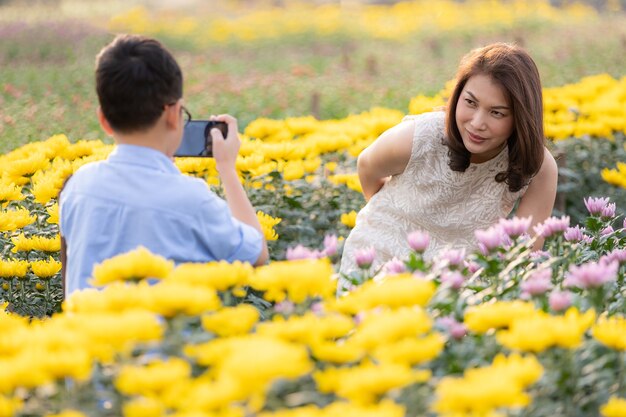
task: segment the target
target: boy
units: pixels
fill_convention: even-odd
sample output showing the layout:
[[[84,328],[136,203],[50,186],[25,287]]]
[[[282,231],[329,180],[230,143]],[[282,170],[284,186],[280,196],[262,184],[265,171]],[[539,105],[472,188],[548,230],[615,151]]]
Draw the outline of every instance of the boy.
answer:
[[[184,124],[191,117],[183,105],[182,92],[183,79],[181,69],[170,53],[156,40],[134,35],[120,35],[102,50],[96,59],[96,88],[99,101],[98,117],[103,130],[114,138],[116,145],[107,160],[85,165],[68,180],[60,196],[60,227],[62,239],[61,258],[64,266],[63,277],[65,295],[87,287],[93,266],[112,256],[132,250],[141,244],[152,252],[177,262],[206,262],[214,260],[246,261],[259,266],[268,260],[267,246],[255,212],[237,176],[235,164],[240,145],[236,119],[226,114],[211,118],[228,124],[228,134],[225,140],[219,130],[212,128],[214,158],[225,193],[226,201],[213,194],[203,180],[183,176],[173,163],[173,155],[182,140]]]

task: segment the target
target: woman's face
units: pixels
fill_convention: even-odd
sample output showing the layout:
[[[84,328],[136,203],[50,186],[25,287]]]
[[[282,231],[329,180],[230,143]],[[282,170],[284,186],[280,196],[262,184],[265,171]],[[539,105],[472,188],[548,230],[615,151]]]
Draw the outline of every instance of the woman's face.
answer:
[[[471,154],[470,161],[474,163],[486,162],[496,156],[502,150],[513,131],[514,123],[512,111],[505,90],[488,75],[477,74],[468,79],[459,97],[456,109],[456,122],[465,147]]]

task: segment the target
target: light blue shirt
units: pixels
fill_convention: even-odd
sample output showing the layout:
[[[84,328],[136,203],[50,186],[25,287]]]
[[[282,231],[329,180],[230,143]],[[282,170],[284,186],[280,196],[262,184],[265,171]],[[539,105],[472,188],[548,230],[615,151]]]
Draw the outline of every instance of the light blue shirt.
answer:
[[[182,175],[174,163],[161,152],[145,147],[129,145],[117,145],[106,160],[84,165],[68,180],[60,196],[60,231],[66,242],[67,255],[65,295],[90,286],[89,281],[94,265],[113,256],[133,250],[142,245],[152,252],[178,263],[187,262],[206,262],[216,260],[255,262],[261,254],[262,236],[256,229],[235,219],[225,201],[214,194],[203,180]]]

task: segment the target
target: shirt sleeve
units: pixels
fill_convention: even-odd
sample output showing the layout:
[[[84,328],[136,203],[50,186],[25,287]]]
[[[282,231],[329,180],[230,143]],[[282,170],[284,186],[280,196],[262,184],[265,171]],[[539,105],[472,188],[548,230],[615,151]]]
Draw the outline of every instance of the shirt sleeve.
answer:
[[[254,264],[258,259],[261,253],[263,238],[260,232],[254,228],[234,218],[226,202],[215,195],[201,204],[197,217],[199,221],[197,228],[199,234],[198,239],[214,259],[232,262],[237,260]]]

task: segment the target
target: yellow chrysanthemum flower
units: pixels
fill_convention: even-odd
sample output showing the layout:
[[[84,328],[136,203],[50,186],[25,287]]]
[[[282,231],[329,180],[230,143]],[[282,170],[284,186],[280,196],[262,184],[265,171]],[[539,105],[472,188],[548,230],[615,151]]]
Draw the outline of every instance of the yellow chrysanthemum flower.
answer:
[[[19,207],[16,210],[4,212],[8,215],[11,215],[14,224],[17,229],[20,229],[35,222],[37,219],[36,215],[31,214],[28,209]]]
[[[313,260],[277,261],[256,269],[250,280],[250,285],[257,290],[265,291],[264,297],[269,301],[283,301],[287,296],[292,302],[299,303],[310,297],[331,297],[336,289],[336,283],[332,276],[333,270],[328,258]]]
[[[524,391],[526,387],[535,382],[541,377],[543,369],[539,362],[532,356],[523,357],[514,354],[507,357],[498,354],[491,366],[466,370],[462,378],[444,377],[436,387],[436,399],[433,405],[433,410],[444,415],[456,413],[475,413],[479,415],[487,414],[501,408],[526,406],[530,400],[529,396]]]
[[[118,313],[139,308],[144,308],[148,304],[146,291],[143,288],[148,286],[148,282],[141,282],[135,286],[139,287],[135,291],[131,284],[119,281],[110,284],[101,290],[97,290],[90,288],[72,293],[65,301],[63,311],[86,315],[94,313]]]
[[[155,285],[150,286],[144,289],[145,295],[145,308],[162,316],[167,317],[173,317],[180,314],[190,316],[197,316],[209,311],[213,311],[219,308],[221,304],[216,291],[210,288],[202,287],[194,287],[189,285],[166,281],[163,281]]]
[[[28,261],[22,260],[0,260],[0,278],[9,278],[16,277],[21,278],[25,276],[28,271]]]
[[[46,205],[52,198],[57,198],[62,186],[62,181],[60,184],[57,178],[53,175],[46,175],[44,174],[33,177],[33,183],[31,191],[35,199],[39,204]]]
[[[337,343],[332,341],[318,340],[313,340],[309,346],[313,357],[320,361],[336,364],[344,364],[355,363],[365,357],[366,353],[365,349],[353,343],[349,340],[344,343]]]
[[[328,162],[324,165],[324,169],[328,172],[330,173],[335,172],[338,166],[338,163],[334,161],[330,161],[332,162]]]
[[[155,361],[143,366],[128,365],[122,367],[115,381],[116,388],[122,393],[128,395],[139,395],[149,397],[157,398],[171,386],[190,378],[191,374],[191,367],[189,363],[183,359],[173,357],[163,361]]]
[[[424,334],[430,330],[432,326],[432,321],[428,314],[422,309],[418,307],[414,308],[405,307],[396,310],[380,311],[375,311],[368,313],[358,327],[351,339],[356,345],[361,346],[369,351],[372,351],[380,346],[392,344],[407,338],[414,338]]]
[[[426,306],[434,294],[436,289],[433,282],[415,277],[410,274],[406,273],[404,274],[390,275],[381,280],[372,280],[367,282],[355,290],[336,300],[328,303],[328,308],[349,314],[355,314],[362,311],[366,311],[378,307],[398,308],[418,305],[419,306]]]
[[[239,414],[239,408],[234,405],[238,401],[246,396],[241,391],[235,381],[221,380],[212,380],[206,377],[202,377],[187,381],[183,381],[164,394],[160,399],[165,404],[171,409],[180,410],[172,414],[168,414],[168,417],[198,417],[205,416],[234,417],[245,417],[244,413]],[[220,410],[219,413],[215,410]]]
[[[261,211],[257,211],[257,217],[261,226],[264,236],[267,241],[275,241],[279,237],[274,229],[275,226],[283,220],[281,219],[272,217],[266,214]]]
[[[41,236],[26,237],[23,233],[11,239],[14,246],[11,251],[14,253],[21,251],[27,251],[36,250],[51,253],[60,251],[61,243],[60,235],[57,234],[54,238],[48,238]]]
[[[7,231],[13,231],[24,227],[33,223],[37,220],[36,216],[31,214],[29,210],[24,208],[17,208],[16,210],[12,210],[0,211],[0,232]]]
[[[212,158],[176,158],[175,163],[181,172],[191,174],[200,175],[206,172],[212,172],[216,169],[215,160]]]
[[[162,281],[152,286],[146,281],[142,281],[137,284],[130,284],[126,282],[118,281],[110,284],[100,291],[89,289],[75,292],[65,301],[64,311],[86,314],[123,312],[138,309],[155,313],[164,317],[172,317],[179,314],[190,316],[196,316],[211,311],[217,310],[220,306],[220,302],[215,290],[209,287],[198,287],[182,282]]]
[[[601,175],[604,181],[610,184],[618,186],[626,189],[626,162],[617,162],[617,169],[611,169],[605,168],[601,171]]]
[[[357,214],[357,212],[353,210],[352,212],[346,213],[341,214],[340,220],[342,224],[343,224],[350,228],[354,228],[356,224]]]
[[[162,340],[164,330],[162,322],[154,313],[137,308],[117,313],[113,311],[102,313],[80,314],[61,317],[58,321],[67,320],[67,326],[75,331],[78,336],[73,337],[86,337],[89,341],[83,345],[81,350],[104,363],[109,363],[119,355],[127,355],[139,344],[158,342]],[[91,359],[86,364],[86,376],[91,375]],[[50,360],[55,361],[54,357],[50,355]]]
[[[334,393],[357,404],[374,404],[380,396],[391,390],[403,387],[413,383],[427,381],[431,374],[426,371],[415,371],[408,367],[396,364],[384,363],[379,365],[365,364],[350,368],[329,368],[323,371],[315,372],[313,376],[321,392],[326,393]]]
[[[252,305],[242,304],[232,308],[225,308],[217,312],[202,317],[202,325],[205,330],[214,333],[219,336],[226,337],[241,335],[248,333],[258,321],[260,317],[258,310]]]
[[[236,162],[236,167],[239,172],[244,173],[250,172],[256,169],[262,165],[266,162],[263,154],[256,152],[247,156],[239,155]]]
[[[489,304],[484,304],[468,308],[466,312],[464,321],[466,326],[472,331],[478,333],[485,333],[490,329],[494,329],[508,327],[514,319],[534,314],[535,308],[533,303],[516,300],[512,301],[500,301]]]
[[[305,174],[305,167],[302,160],[294,160],[286,163],[283,168],[282,173],[283,171],[283,179],[286,181],[291,181],[301,179]]]
[[[22,187],[13,183],[3,182],[5,181],[0,181],[0,204],[12,201],[19,201],[24,200],[25,196],[22,192]]]
[[[359,179],[358,174],[354,173],[355,174],[339,174],[327,177],[329,181],[335,184],[345,184],[349,188],[362,194],[362,187]],[[348,227],[353,227],[352,225]]]
[[[18,413],[22,407],[22,401],[17,398],[6,397],[0,394],[0,417],[12,417]]]
[[[592,328],[592,334],[594,338],[610,348],[622,351],[626,350],[626,318],[620,316],[608,317],[602,316]]]
[[[108,259],[99,264],[95,265],[92,274],[92,285],[97,286],[103,286],[115,281],[138,280],[149,278],[161,279],[166,277],[174,268],[174,263],[160,256],[153,254],[144,247],[138,247],[137,249]]]
[[[51,206],[46,208],[46,210],[49,215],[48,220],[47,218],[47,223],[54,224],[58,224],[59,222],[59,207],[58,203],[55,203]]]
[[[433,333],[423,337],[417,338],[406,338],[394,343],[379,346],[372,351],[372,356],[380,363],[394,363],[410,367],[435,359],[441,352],[445,344],[445,339],[441,334]]]
[[[257,334],[279,339],[290,342],[304,344],[313,344],[320,341],[332,341],[345,336],[355,328],[354,323],[351,318],[337,314],[320,317],[310,311],[302,316],[292,316],[285,320],[277,318],[273,321],[258,324],[256,330]]]
[[[312,173],[316,172],[321,165],[322,161],[320,157],[316,157],[309,157],[303,160],[304,168],[307,173]]]
[[[445,101],[441,96],[437,95],[431,97],[419,95],[410,100],[409,107],[409,114],[416,115],[428,112],[431,112],[437,108],[441,107],[445,105]]]
[[[35,153],[25,158],[13,160],[11,165],[7,167],[6,172],[9,177],[15,180],[19,179],[19,177],[27,177],[31,176],[37,171],[46,169],[50,164],[49,158],[43,153]]]
[[[602,406],[600,410],[603,417],[622,417],[626,416],[626,399],[621,398],[614,396],[612,396],[607,403]]]
[[[160,417],[165,416],[166,407],[156,398],[152,397],[141,397],[125,402],[122,407],[123,417]]]
[[[187,263],[179,264],[166,278],[166,280],[178,283],[184,283],[193,286],[203,286],[214,289],[218,291],[225,291],[232,288],[240,288],[249,284],[249,280],[253,272],[253,268],[250,264],[237,261],[230,263],[223,261],[218,262],[202,263]]]
[[[81,140],[77,142],[72,144],[71,144],[58,153],[58,156],[66,160],[71,161],[84,157],[92,155],[97,149],[105,145],[102,141],[98,140]]]
[[[272,382],[278,379],[288,379],[297,378],[307,374],[312,371],[313,367],[306,348],[279,340],[257,335],[248,335],[242,337],[222,338],[200,345],[188,346],[184,352],[189,356],[196,359],[199,364],[212,367],[212,374],[217,382],[228,381],[236,386],[236,394],[239,400],[244,400],[256,394],[264,394]]]
[[[511,349],[534,352],[541,352],[550,347],[577,348],[582,342],[583,336],[595,319],[595,313],[592,309],[582,314],[576,309],[572,307],[563,316],[552,316],[541,311],[537,311],[530,315],[513,319],[510,324],[508,330],[504,330],[497,333],[497,339],[499,343]]]
[[[35,261],[31,261],[30,264],[31,269],[35,275],[36,275],[40,278],[45,279],[55,276],[62,268],[62,263],[58,261],[54,260],[51,255],[48,260]]]

